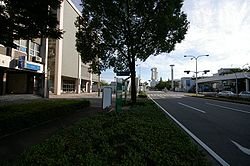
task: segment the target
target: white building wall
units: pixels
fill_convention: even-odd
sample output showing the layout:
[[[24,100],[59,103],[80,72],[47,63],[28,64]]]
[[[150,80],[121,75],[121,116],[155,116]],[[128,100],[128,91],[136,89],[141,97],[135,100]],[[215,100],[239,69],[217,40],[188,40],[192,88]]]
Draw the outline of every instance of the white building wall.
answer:
[[[155,80],[155,82],[158,78],[158,75],[157,68],[152,68],[151,71],[151,80]]]
[[[56,41],[56,50],[55,63],[55,67],[54,88],[54,92],[56,95],[60,95],[61,93],[61,87],[62,79],[61,81],[62,71],[62,51],[63,43],[63,39],[60,39]],[[66,2],[62,1],[60,9],[57,14],[59,22],[59,29],[63,29],[63,23],[64,3]]]
[[[71,0],[66,0],[62,2],[60,10],[58,14],[59,24],[59,28],[64,30],[63,39],[57,40],[56,49],[55,67],[54,92],[56,95],[60,95],[62,91],[63,83],[66,80],[75,80],[75,92],[80,93],[81,91],[86,92],[92,92],[92,87],[93,81],[98,82],[97,75],[92,75],[89,71],[89,65],[81,63],[81,58],[79,54],[76,49],[76,39],[75,35],[78,29],[75,25],[76,18],[82,14],[74,5]],[[85,87],[85,90],[80,88]],[[85,86],[81,86],[82,83]]]
[[[76,49],[75,44],[76,46],[76,39],[75,35],[77,31],[77,29],[75,26],[75,22],[77,18],[79,15],[77,12],[68,1],[64,1],[64,5],[63,22],[63,29],[64,33],[63,35],[62,60],[62,67],[63,65],[62,72],[62,76],[64,76],[74,78],[78,78],[79,70],[78,72],[79,67],[79,63],[80,57],[79,59],[79,54]]]

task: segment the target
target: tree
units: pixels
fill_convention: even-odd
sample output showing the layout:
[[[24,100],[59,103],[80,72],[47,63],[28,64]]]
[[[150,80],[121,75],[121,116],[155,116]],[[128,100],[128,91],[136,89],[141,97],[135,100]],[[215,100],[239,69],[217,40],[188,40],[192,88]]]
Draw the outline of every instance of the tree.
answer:
[[[109,83],[107,81],[103,80],[101,80],[100,85],[101,86],[109,86]]]
[[[159,90],[161,90],[165,88],[169,90],[170,90],[171,86],[171,81],[167,80],[169,81],[163,81],[161,78],[159,82],[155,87],[156,88]]]
[[[56,39],[61,38],[63,31],[57,28],[58,22],[56,12],[55,12],[60,6],[62,0],[0,0],[0,23],[1,21],[0,30],[0,44],[1,44],[7,47],[17,47],[13,42],[15,40],[22,39],[27,40],[31,40],[37,38],[44,38],[48,37]]]
[[[188,28],[188,22],[185,14],[181,10],[183,0],[103,0],[82,0],[82,17],[77,18],[76,25],[79,30],[76,34],[76,47],[82,58],[83,62],[92,62],[92,66],[93,71],[99,72],[113,66],[115,71],[124,70],[129,70],[131,74],[131,99],[134,104],[136,101],[135,68],[135,61],[138,59],[144,61],[151,55],[156,55],[165,52],[170,53],[174,48],[176,43],[179,43],[183,40]]]

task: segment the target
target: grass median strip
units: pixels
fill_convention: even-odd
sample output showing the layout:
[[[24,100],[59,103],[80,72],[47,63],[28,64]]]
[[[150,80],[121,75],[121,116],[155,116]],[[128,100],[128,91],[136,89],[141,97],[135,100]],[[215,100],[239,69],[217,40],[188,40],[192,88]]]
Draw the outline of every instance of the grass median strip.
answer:
[[[213,96],[201,95],[195,96],[197,95],[188,95],[186,96],[195,97],[207,99],[222,101],[229,102],[244,104],[246,104],[250,105],[250,99],[239,98],[235,97],[217,97]]]
[[[33,126],[45,121],[49,120],[71,113],[88,106],[90,105],[90,102],[86,100],[44,100],[42,101],[36,101],[28,103],[7,105],[0,106],[0,135],[2,135],[19,130],[25,128]]]
[[[100,113],[94,116],[85,118],[71,127],[56,134],[42,143],[32,147],[18,157],[15,163],[10,163],[16,165],[209,165],[204,155],[195,144],[193,144],[189,137],[184,133],[170,120],[161,112],[155,104],[145,99],[141,103],[130,108],[130,110],[117,114],[115,112],[107,113]]]

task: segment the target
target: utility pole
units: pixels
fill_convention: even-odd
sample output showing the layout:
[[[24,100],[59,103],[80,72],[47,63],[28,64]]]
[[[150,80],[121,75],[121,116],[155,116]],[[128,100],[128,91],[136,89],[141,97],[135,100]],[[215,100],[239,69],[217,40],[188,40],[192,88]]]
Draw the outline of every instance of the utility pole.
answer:
[[[170,65],[171,69],[171,90],[174,91],[174,86],[173,73],[173,69],[174,65],[172,65],[174,64]]]
[[[198,80],[197,76],[198,72],[197,62],[198,58],[205,56],[210,56],[208,55],[201,55],[194,57],[196,56],[190,55],[184,55],[184,57],[191,57],[191,60],[195,59],[196,63],[196,68],[195,72],[196,78],[196,95],[198,95],[198,85],[197,78]]]

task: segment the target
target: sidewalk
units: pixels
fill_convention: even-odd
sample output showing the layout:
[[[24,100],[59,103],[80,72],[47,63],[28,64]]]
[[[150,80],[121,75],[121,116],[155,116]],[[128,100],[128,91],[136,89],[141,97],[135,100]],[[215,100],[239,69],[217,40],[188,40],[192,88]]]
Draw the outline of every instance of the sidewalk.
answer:
[[[35,100],[43,100],[45,99],[40,96],[35,95],[31,94],[13,94],[15,95],[9,94],[11,95],[6,95],[0,96],[0,105],[6,104],[17,103],[29,102]]]
[[[8,95],[0,96],[0,105],[3,104],[17,103],[21,103],[28,102],[36,100],[41,100],[58,99],[96,99],[94,100],[103,98],[101,93],[99,97],[96,91],[92,93],[88,93],[74,94],[65,94],[57,95],[51,94],[50,93],[49,98],[43,98],[40,96],[39,96],[32,94],[13,94]],[[100,103],[98,103],[94,102],[100,106]]]
[[[13,134],[0,139],[0,159],[13,159],[27,148],[35,144],[41,143],[42,142],[47,138],[48,138],[60,130],[68,127],[72,124],[84,118],[84,117],[91,116],[101,111],[101,109],[96,107],[88,107],[87,110],[78,111],[66,117],[63,117],[52,120],[38,126],[32,128],[26,129],[17,133],[13,133]]]
[[[90,101],[92,106],[102,107],[102,96],[101,92],[99,97],[97,92],[91,92],[93,93],[89,93],[73,94],[65,94],[57,95],[51,94],[49,95],[49,99],[86,99]]]
[[[91,105],[84,110],[80,110],[72,114],[65,117],[60,117],[50,121],[45,122],[41,125],[26,129],[4,136],[0,137],[0,159],[13,159],[16,157],[26,149],[33,145],[43,142],[47,138],[48,138],[60,130],[68,127],[72,124],[77,122],[85,117],[91,116],[97,113],[102,111],[102,101],[101,94],[99,98],[97,93],[92,93],[88,94],[63,94],[59,96],[53,95],[50,96],[50,99],[81,99],[83,98],[91,101]],[[46,99],[33,95],[9,95],[0,98],[0,103],[26,102],[34,100],[50,100]],[[113,103],[114,106],[114,100]]]

